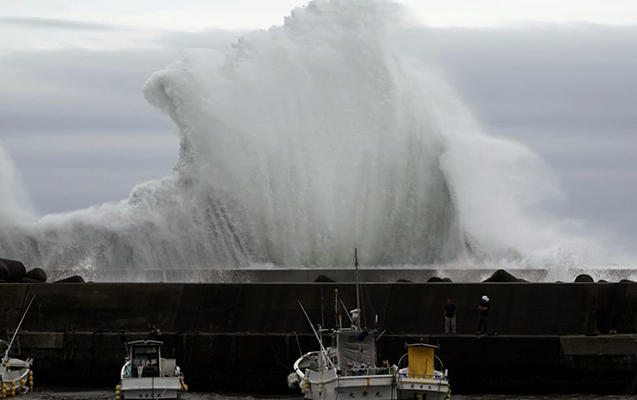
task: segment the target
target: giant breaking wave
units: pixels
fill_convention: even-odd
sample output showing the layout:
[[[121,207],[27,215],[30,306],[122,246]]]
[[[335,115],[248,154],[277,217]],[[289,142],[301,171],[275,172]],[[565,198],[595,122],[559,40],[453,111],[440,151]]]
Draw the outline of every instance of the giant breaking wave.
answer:
[[[15,218],[17,201],[1,202],[0,254],[46,268],[139,269],[237,268],[260,264],[283,266],[349,266],[354,245],[361,249],[366,265],[419,265],[442,264],[465,258],[476,260],[527,260],[550,253],[564,238],[526,212],[529,206],[556,192],[554,186],[545,180],[542,162],[524,146],[485,134],[428,65],[410,62],[408,55],[396,53],[388,38],[403,29],[404,11],[394,3],[376,0],[311,1],[306,7],[295,9],[282,25],[241,37],[221,62],[198,51],[152,76],[143,89],[147,100],[173,119],[180,132],[180,157],[172,175],[134,187],[129,199],[67,214],[47,215],[40,219]],[[6,194],[16,188],[0,173],[0,186]]]

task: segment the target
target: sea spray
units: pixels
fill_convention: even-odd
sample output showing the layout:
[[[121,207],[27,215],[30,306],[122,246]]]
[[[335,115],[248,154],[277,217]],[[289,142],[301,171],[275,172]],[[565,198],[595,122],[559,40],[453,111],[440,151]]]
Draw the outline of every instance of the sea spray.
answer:
[[[2,146],[0,141],[0,226],[3,224],[11,224],[25,222],[34,219],[34,213],[22,184],[20,175],[11,159]]]
[[[305,7],[293,10],[282,25],[239,38],[222,62],[210,62],[204,51],[192,53],[151,77],[143,89],[147,100],[173,119],[180,133],[179,159],[173,175],[137,186],[127,200],[66,214],[48,215],[36,223],[15,222],[0,236],[0,253],[22,259],[34,266],[83,270],[236,268],[259,264],[294,266],[350,266],[353,246],[360,247],[365,265],[441,265],[461,258],[523,261],[565,239],[525,214],[527,206],[555,192],[542,176],[542,162],[524,146],[484,135],[452,93],[423,65],[413,65],[394,52],[388,40],[392,31],[401,29],[403,9],[392,2],[371,0],[312,1]]]

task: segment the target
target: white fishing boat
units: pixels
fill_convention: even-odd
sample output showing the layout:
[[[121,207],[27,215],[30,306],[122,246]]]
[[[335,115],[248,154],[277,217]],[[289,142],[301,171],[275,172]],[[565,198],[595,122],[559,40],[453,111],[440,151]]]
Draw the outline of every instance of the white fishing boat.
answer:
[[[9,396],[13,397],[18,394],[24,394],[30,392],[33,388],[33,373],[31,369],[33,361],[31,358],[23,360],[9,356],[11,344],[4,341],[0,341],[0,347],[5,350],[0,367],[0,387],[2,398]]]
[[[451,399],[451,390],[447,375],[448,371],[444,369],[442,362],[433,352],[439,347],[422,343],[416,343],[414,344],[406,344],[408,351],[401,359],[398,364],[400,366],[406,359],[408,365],[404,368],[398,369],[398,377],[396,383],[397,394],[396,399],[403,400],[411,399],[422,400],[447,400]]]
[[[397,370],[395,366],[380,367],[376,365],[375,337],[361,330],[347,328],[334,331],[332,335],[336,342],[335,346],[316,352],[307,353],[294,364],[295,374],[287,379],[291,386],[299,385],[306,399],[318,400],[349,399],[396,399],[396,388],[395,381]]]
[[[377,366],[376,337],[377,329],[371,330],[361,326],[361,312],[357,254],[355,250],[357,308],[347,313],[351,324],[349,328],[343,328],[339,313],[339,303],[345,307],[338,297],[338,291],[335,291],[335,317],[338,327],[332,330],[315,329],[303,306],[299,303],[319,343],[320,350],[305,354],[295,362],[293,373],[288,376],[288,384],[290,388],[300,387],[305,399],[312,400],[386,399],[393,400],[451,400],[451,391],[446,371],[434,353],[436,346],[418,343],[406,345],[408,350],[397,365],[389,365],[388,361],[383,361],[382,366]],[[326,347],[323,342],[325,332],[332,340],[332,347]],[[406,367],[400,368],[403,363],[407,363]]]
[[[139,340],[126,343],[127,353],[126,361],[121,371],[121,382],[116,388],[116,400],[127,399],[177,399],[180,393],[189,390],[184,381],[184,377],[174,359],[161,358],[161,347],[163,342],[155,340]]]
[[[14,334],[9,342],[0,340],[0,349],[3,355],[0,364],[0,391],[3,398],[16,396],[18,394],[25,394],[33,390],[33,372],[31,368],[34,360],[30,358],[23,360],[11,356],[16,338],[22,324],[35,298],[33,297],[23,315]]]

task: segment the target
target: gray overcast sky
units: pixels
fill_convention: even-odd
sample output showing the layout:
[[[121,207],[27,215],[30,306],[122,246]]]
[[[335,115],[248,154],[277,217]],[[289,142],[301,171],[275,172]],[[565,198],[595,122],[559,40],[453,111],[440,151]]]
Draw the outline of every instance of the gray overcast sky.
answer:
[[[114,24],[157,29],[184,30],[200,30],[214,27],[228,29],[265,28],[282,22],[283,16],[288,15],[291,9],[306,4],[304,0],[273,0],[267,1],[245,0],[182,0],[177,2],[172,0],[140,0],[136,1],[120,0],[98,1],[56,0],[24,0],[17,2],[4,2],[1,14],[25,18],[38,17],[76,21],[75,27],[81,28],[80,23]],[[493,26],[537,21],[546,22],[590,22],[602,24],[631,24],[636,22],[637,12],[633,0],[518,0],[514,1],[500,0],[398,0],[414,13],[415,19],[429,26],[459,26],[468,27]]]
[[[140,91],[145,79],[190,48],[204,47],[225,50],[241,33],[238,29],[266,28],[273,24],[280,24],[291,8],[305,3],[300,1],[137,1],[84,2],[31,0],[4,4],[0,12],[0,140],[22,175],[38,213],[68,211],[126,197],[134,185],[169,174],[177,158],[178,144],[174,125],[145,102]],[[542,205],[542,209],[559,217],[587,220],[590,228],[617,236],[620,243],[634,250],[637,239],[637,213],[633,212],[637,199],[637,6],[631,1],[504,1],[469,0],[463,1],[402,1],[411,8],[415,20],[430,26],[426,28],[416,25],[396,41],[397,50],[411,54],[415,58],[437,65],[488,132],[520,141],[535,149],[554,170],[568,200]]]

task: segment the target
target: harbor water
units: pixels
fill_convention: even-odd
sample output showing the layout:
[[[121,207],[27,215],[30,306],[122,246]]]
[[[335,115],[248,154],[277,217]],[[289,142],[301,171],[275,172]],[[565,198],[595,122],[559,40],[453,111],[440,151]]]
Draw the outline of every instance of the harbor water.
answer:
[[[570,395],[466,395],[464,396],[460,395],[452,396],[453,400],[625,400],[634,399],[633,396],[621,396],[610,395],[606,396],[585,394],[572,394]],[[112,400],[114,397],[114,391],[110,390],[92,390],[88,391],[66,390],[61,391],[55,390],[47,391],[49,390],[37,391],[27,397],[31,400]],[[302,397],[286,396],[230,396],[213,393],[186,393],[179,398],[182,400],[282,400],[302,399]]]

